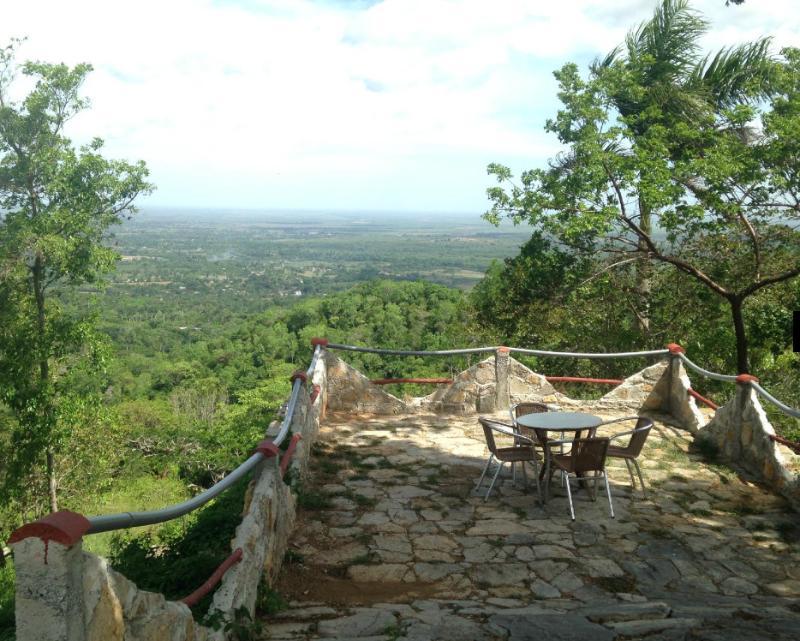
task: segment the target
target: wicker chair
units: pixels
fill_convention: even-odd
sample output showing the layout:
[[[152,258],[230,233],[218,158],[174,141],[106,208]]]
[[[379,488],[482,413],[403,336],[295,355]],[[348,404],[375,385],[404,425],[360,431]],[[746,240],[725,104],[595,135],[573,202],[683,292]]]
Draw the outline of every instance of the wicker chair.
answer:
[[[493,460],[497,461],[498,465],[484,499],[487,500],[505,463],[521,463],[526,485],[527,487],[527,473],[525,469],[525,462],[533,462],[538,497],[541,501],[541,492],[539,478],[539,455],[536,451],[534,441],[526,436],[522,435],[515,431],[512,425],[480,417],[479,421],[483,429],[486,443],[491,454],[475,487],[475,491],[479,490]],[[498,447],[495,438],[495,432],[514,438],[514,445],[509,447]]]
[[[525,427],[518,424],[517,419],[522,416],[530,414],[547,412],[551,410],[546,404],[535,402],[521,402],[510,407],[510,415],[515,431],[539,442],[539,445],[543,448],[544,444],[547,439],[544,432],[540,433]],[[515,467],[512,462],[512,475],[515,479]]]
[[[611,441],[630,435],[629,443],[624,447],[612,445],[608,448],[607,457],[621,458],[625,461],[631,480],[631,487],[635,490],[636,485],[633,473],[632,466],[635,467],[641,486],[643,497],[647,498],[645,487],[641,470],[637,460],[642,450],[646,440],[653,426],[653,421],[645,417],[627,417],[608,421],[601,425],[606,425],[623,421],[636,419],[636,424],[633,430],[616,434],[610,437]]]
[[[591,495],[592,500],[596,500],[598,479],[603,478],[609,503],[610,515],[615,518],[608,479],[605,469],[605,462],[610,440],[609,438],[597,438],[593,437],[568,441],[560,441],[548,440],[546,447],[551,449],[554,445],[572,444],[572,449],[567,453],[556,453],[549,450],[546,458],[549,468],[545,476],[547,480],[545,489],[545,493],[549,492],[550,478],[556,469],[560,470],[566,483],[571,518],[575,521],[575,516],[570,483],[570,476],[574,476],[580,480],[587,482],[594,480],[594,491]],[[590,478],[582,478],[585,474],[590,472],[595,474]]]

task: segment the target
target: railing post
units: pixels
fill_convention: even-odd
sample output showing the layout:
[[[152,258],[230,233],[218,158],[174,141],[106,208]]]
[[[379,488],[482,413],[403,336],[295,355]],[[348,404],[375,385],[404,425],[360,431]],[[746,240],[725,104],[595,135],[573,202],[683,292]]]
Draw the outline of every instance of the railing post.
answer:
[[[669,380],[670,384],[669,391],[669,397],[667,400],[667,409],[669,413],[674,415],[678,413],[676,410],[684,404],[684,399],[679,396],[683,390],[680,379],[681,369],[681,365],[680,354],[685,353],[685,349],[677,343],[670,343],[665,346],[669,351]]]
[[[495,395],[495,411],[501,411],[508,410],[510,406],[510,402],[509,381],[508,377],[509,371],[509,356],[510,348],[503,346],[497,348],[495,355],[495,378],[496,382]]]
[[[68,511],[59,511],[35,522],[24,525],[12,534],[9,543],[14,552],[16,579],[16,641],[87,641],[84,616],[82,535],[89,529],[89,521],[81,515]]]

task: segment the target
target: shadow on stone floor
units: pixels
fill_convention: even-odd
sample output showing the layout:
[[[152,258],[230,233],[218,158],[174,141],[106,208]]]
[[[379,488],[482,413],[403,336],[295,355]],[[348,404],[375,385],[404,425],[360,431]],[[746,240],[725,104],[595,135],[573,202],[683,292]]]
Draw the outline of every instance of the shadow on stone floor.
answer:
[[[605,496],[593,502],[583,490],[576,495],[576,522],[570,521],[565,494],[556,485],[552,500],[543,506],[536,504],[535,490],[525,491],[506,478],[488,502],[471,490],[488,455],[476,418],[421,415],[383,417],[334,415],[324,423],[312,462],[310,478],[304,483],[297,526],[277,588],[293,605],[266,626],[272,638],[425,638],[542,638],[635,638],[657,633],[659,638],[713,639],[722,630],[733,640],[755,627],[783,639],[790,626],[800,624],[800,581],[797,514],[788,512],[784,500],[740,479],[733,470],[701,461],[700,455],[689,452],[690,435],[658,422],[641,457],[650,499],[631,491],[625,466],[609,468],[617,519],[609,518]],[[556,620],[569,615],[574,636],[567,636]]]

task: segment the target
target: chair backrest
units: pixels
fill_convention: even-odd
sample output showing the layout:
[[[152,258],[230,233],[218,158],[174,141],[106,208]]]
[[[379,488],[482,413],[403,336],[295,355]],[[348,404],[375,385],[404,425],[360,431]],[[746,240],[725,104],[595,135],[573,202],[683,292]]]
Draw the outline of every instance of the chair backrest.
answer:
[[[653,426],[652,418],[640,417],[637,421],[634,431],[626,448],[624,449],[626,454],[636,457],[640,454],[647,438]]]
[[[492,454],[496,454],[497,450],[496,442],[495,441],[492,426],[492,421],[484,418],[478,418],[483,430],[487,446],[489,450]]]
[[[536,413],[543,413],[549,411],[546,404],[534,402],[523,402],[515,405],[512,409],[512,418],[517,418],[526,415]]]
[[[606,455],[610,440],[609,438],[599,438],[595,437],[591,438],[580,439],[573,441],[570,456],[573,460],[573,471],[579,473],[604,470]]]

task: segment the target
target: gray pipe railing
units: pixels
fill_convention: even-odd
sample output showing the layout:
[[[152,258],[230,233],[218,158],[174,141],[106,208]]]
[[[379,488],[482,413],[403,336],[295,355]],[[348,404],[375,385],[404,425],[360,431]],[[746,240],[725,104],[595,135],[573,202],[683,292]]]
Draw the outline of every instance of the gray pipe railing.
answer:
[[[264,453],[256,452],[235,469],[214,485],[196,496],[183,502],[157,510],[138,512],[129,512],[89,517],[90,526],[86,534],[92,534],[164,522],[180,517],[200,507],[232,486],[265,459]],[[284,440],[290,428],[303,380],[297,377],[293,382],[285,414],[278,433],[271,442],[278,447]],[[312,376],[322,348],[317,344],[306,375],[309,380]]]
[[[530,355],[577,358],[594,359],[627,358],[637,357],[660,356],[667,355],[671,352],[667,349],[645,351],[631,352],[605,353],[587,353],[563,352],[539,350],[520,348],[509,348],[510,352]]]
[[[726,382],[736,382],[736,376],[720,374],[718,373],[712,372],[701,367],[693,362],[683,353],[678,353],[678,357],[682,360],[685,365],[704,376],[711,379]]]
[[[773,403],[777,407],[787,415],[800,419],[800,410],[789,406],[783,403],[773,396],[758,383],[754,382],[750,383],[759,395]]]
[[[498,347],[489,347],[458,349],[450,350],[427,351],[399,350],[354,346],[341,344],[329,343],[326,348],[348,351],[388,355],[409,356],[444,356],[494,352]]]

